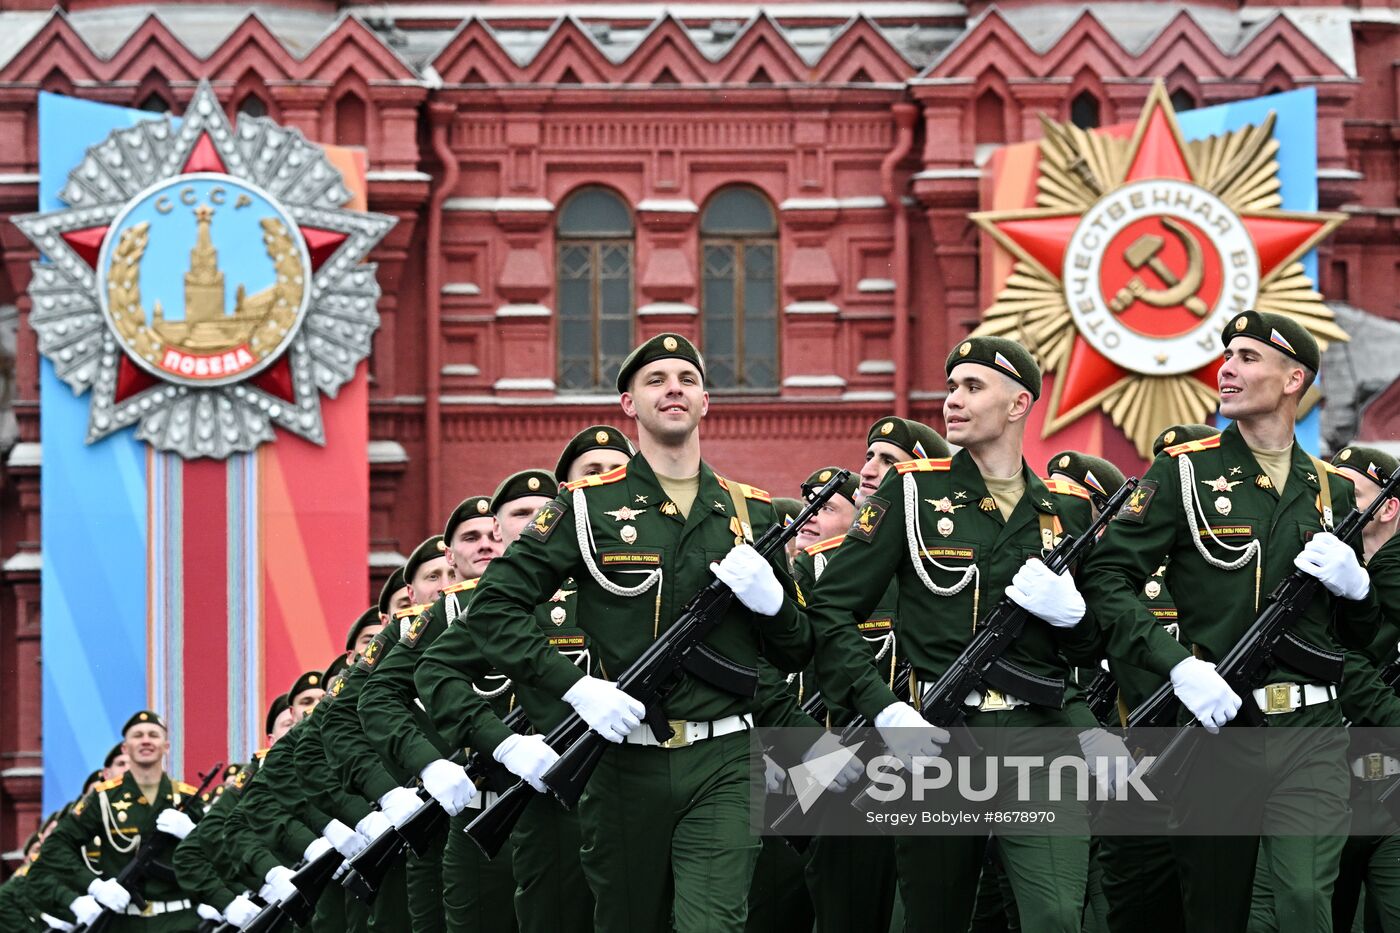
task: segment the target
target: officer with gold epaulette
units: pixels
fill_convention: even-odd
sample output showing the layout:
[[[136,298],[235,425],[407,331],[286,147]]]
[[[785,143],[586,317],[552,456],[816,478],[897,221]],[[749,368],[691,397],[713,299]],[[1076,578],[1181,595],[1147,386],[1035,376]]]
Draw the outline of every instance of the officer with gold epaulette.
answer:
[[[1033,615],[1005,659],[1029,674],[1019,692],[975,691],[966,698],[969,722],[978,727],[1070,726],[1061,708],[1067,667],[1061,652],[1092,658],[1094,625],[1082,625],[1087,610],[1071,576],[1051,573],[1038,558],[1061,536],[1082,533],[1090,523],[1089,493],[1075,483],[1039,479],[1023,461],[1023,439],[1027,418],[1041,388],[1041,374],[1032,356],[1015,342],[999,337],[971,337],[955,346],[946,361],[948,393],[943,407],[949,442],[964,448],[951,458],[919,459],[897,464],[862,502],[856,518],[809,601],[809,614],[818,639],[817,670],[824,694],[873,721],[892,750],[905,761],[938,755],[948,733],[931,727],[909,701],[920,685],[935,682],[967,643],[981,618],[1005,593]],[[1087,830],[1051,836],[1007,835],[997,837],[1025,931],[1079,931],[1088,855]],[[908,930],[965,929],[971,917],[986,836],[896,837],[900,885]],[[867,618],[893,578],[898,580],[898,649],[912,664],[916,680],[909,697],[894,694],[884,669],[874,664],[852,621]],[[1028,783],[1037,800],[1047,799],[1052,781],[1048,768],[1031,768]],[[1048,732],[1041,742],[1046,758],[1079,752]],[[989,755],[1026,752],[1001,748],[992,728],[983,743]],[[1068,803],[1059,818],[1083,820],[1082,805]]]
[[[61,820],[32,868],[30,883],[46,904],[67,905],[80,923],[89,923],[105,910],[117,914],[112,931],[185,931],[198,923],[193,904],[172,880],[169,870],[151,872],[136,885],[147,906],[144,911],[132,906],[132,892],[114,879],[147,839],[160,847],[156,861],[166,863],[175,845],[192,831],[203,809],[195,787],[170,778],[163,770],[169,747],[167,727],[159,715],[145,709],[133,715],[123,726],[123,744],[130,768],[121,779],[102,782]],[[102,839],[95,861],[87,853],[92,839]]]
[[[1198,791],[1172,805],[1178,833],[1172,841],[1184,892],[1186,925],[1193,930],[1239,931],[1247,925],[1257,857],[1271,883],[1280,930],[1314,931],[1331,927],[1331,897],[1347,823],[1346,737],[1335,727],[1343,723],[1337,695],[1344,646],[1364,646],[1374,634],[1379,614],[1358,543],[1348,546],[1331,533],[1334,517],[1347,514],[1355,500],[1352,484],[1303,450],[1293,435],[1300,401],[1317,374],[1321,353],[1312,335],[1292,317],[1248,310],[1232,317],[1223,330],[1224,361],[1218,373],[1222,415],[1235,421],[1216,437],[1169,446],[1153,463],[1140,486],[1086,561],[1085,596],[1106,628],[1110,658],[1168,677],[1179,701],[1212,733],[1237,715],[1242,702],[1252,702],[1268,717],[1271,759],[1281,762],[1264,779],[1239,742],[1212,745],[1221,752],[1196,770],[1191,786]],[[1289,635],[1305,647],[1285,660],[1276,655],[1265,686],[1240,698],[1213,668],[1258,616],[1267,595],[1297,567],[1322,582],[1315,599],[1290,624]],[[1312,830],[1263,837],[1206,835],[1224,819],[1279,825],[1299,812],[1292,802],[1306,798]],[[1171,636],[1140,600],[1144,588],[1162,564],[1179,613],[1180,641]]]
[[[567,702],[598,734],[616,744],[605,751],[579,804],[583,869],[595,897],[596,930],[742,930],[759,839],[748,828],[750,764],[748,755],[758,663],[765,655],[785,671],[800,670],[810,656],[812,637],[779,553],[766,561],[747,543],[776,519],[767,492],[717,476],[701,459],[698,427],[709,406],[701,357],[689,340],[669,332],[650,339],[634,350],[618,370],[622,411],[637,423],[639,453],[622,468],[567,484],[563,493],[539,512],[479,584],[471,613],[487,658],[521,688],[534,688]],[[687,670],[664,704],[670,737],[640,724],[645,707],[609,681],[585,673],[540,637],[533,616],[541,594],[553,592],[570,576],[578,583],[578,615],[604,671],[613,676],[626,669],[673,622],[686,602],[712,580],[711,563],[737,598],[706,641],[710,650],[730,661],[704,681]]]

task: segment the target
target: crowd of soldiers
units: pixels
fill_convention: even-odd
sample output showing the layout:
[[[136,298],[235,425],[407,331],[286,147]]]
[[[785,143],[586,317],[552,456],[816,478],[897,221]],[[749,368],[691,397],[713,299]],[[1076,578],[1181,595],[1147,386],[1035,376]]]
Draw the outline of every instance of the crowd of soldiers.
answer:
[[[1042,383],[1034,357],[1011,340],[980,335],[956,343],[946,360],[945,436],[900,416],[877,419],[864,439],[864,463],[780,553],[765,556],[752,546],[756,531],[794,521],[808,496],[840,471],[820,464],[792,500],[716,474],[701,456],[700,427],[709,405],[702,357],[682,335],[660,334],[633,350],[617,376],[622,413],[635,424],[637,447],[614,425],[591,425],[568,442],[555,466],[513,472],[489,495],[468,495],[390,578],[327,668],[303,673],[266,713],[267,745],[206,795],[164,773],[165,725],[155,711],[138,712],[80,798],[44,823],[0,897],[3,930],[74,929],[108,916],[111,930],[238,930],[298,895],[297,870],[327,858],[348,863],[433,802],[450,816],[450,826],[396,862],[367,899],[333,883],[317,898],[309,929],[482,933],[765,931],[1348,931],[1363,899],[1372,929],[1400,930],[1400,850],[1375,793],[1400,762],[1382,750],[1348,747],[1345,731],[1282,758],[1264,786],[1217,775],[1210,792],[1229,809],[1304,807],[1336,817],[1335,833],[1304,836],[1101,836],[1059,834],[822,836],[801,852],[750,828],[752,782],[784,793],[783,767],[754,761],[748,730],[769,726],[833,727],[861,715],[905,762],[938,757],[949,736],[922,717],[917,685],[936,681],[1004,593],[1033,617],[1005,656],[1022,670],[1065,686],[1049,704],[990,689],[966,696],[967,719],[982,728],[1067,727],[1087,755],[1113,747],[1122,715],[1169,682],[1183,711],[1215,733],[1249,703],[1268,706],[1269,728],[1400,724],[1400,706],[1379,671],[1397,653],[1398,501],[1389,499],[1356,542],[1331,534],[1332,518],[1375,499],[1398,462],[1381,450],[1349,445],[1324,464],[1294,440],[1299,404],[1320,368],[1317,342],[1291,318],[1247,310],[1224,328],[1219,385],[1226,428],[1181,424],[1162,430],[1146,477],[1079,567],[1058,575],[1041,562],[1049,543],[1089,527],[1096,501],[1126,481],[1113,463],[1072,450],[1054,455],[1041,475],[1023,460],[1023,435]],[[715,576],[737,597],[705,644],[735,669],[757,672],[752,690],[732,691],[683,672],[664,703],[671,736],[658,735],[616,680]],[[1279,662],[1262,689],[1240,696],[1215,670],[1277,583],[1297,567],[1322,583],[1292,632],[1319,651],[1345,657],[1345,677],[1327,684]],[[609,742],[576,809],[563,808],[542,782],[560,755],[544,736],[572,715]],[[462,830],[518,781],[537,791],[501,851],[489,859]],[[1079,669],[1116,676],[1118,708],[1101,724],[1078,695]],[[151,870],[124,884],[121,872],[142,845],[158,846]],[[799,706],[815,690],[826,700],[827,721],[816,723]],[[893,682],[896,657],[913,671],[907,686]],[[474,774],[462,750],[488,765]]]

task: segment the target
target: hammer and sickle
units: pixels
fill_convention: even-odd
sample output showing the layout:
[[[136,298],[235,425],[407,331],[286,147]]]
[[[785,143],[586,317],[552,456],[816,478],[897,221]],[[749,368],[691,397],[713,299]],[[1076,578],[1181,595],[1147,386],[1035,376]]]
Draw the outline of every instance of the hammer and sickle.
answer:
[[[1162,225],[1179,240],[1187,254],[1187,268],[1181,279],[1166,265],[1158,255],[1166,243],[1162,237],[1151,234],[1141,236],[1123,252],[1123,259],[1135,270],[1147,265],[1168,287],[1164,289],[1151,288],[1138,276],[1134,276],[1108,303],[1115,313],[1122,313],[1137,299],[1153,307],[1166,308],[1182,305],[1198,317],[1204,317],[1208,310],[1205,302],[1196,295],[1201,285],[1204,273],[1202,250],[1198,242],[1181,224],[1171,217],[1162,217]]]

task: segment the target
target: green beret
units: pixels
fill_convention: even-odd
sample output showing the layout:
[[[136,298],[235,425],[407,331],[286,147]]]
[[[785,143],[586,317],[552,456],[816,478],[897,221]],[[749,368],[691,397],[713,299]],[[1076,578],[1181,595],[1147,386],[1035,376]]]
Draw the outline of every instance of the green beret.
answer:
[[[443,535],[444,541],[450,546],[456,527],[466,520],[476,518],[492,518],[490,506],[490,496],[482,495],[474,495],[466,498],[454,509],[447,521]]]
[[[508,476],[498,487],[490,500],[490,508],[493,513],[498,512],[507,502],[526,497],[544,496],[552,498],[558,494],[559,484],[554,475],[548,471],[540,469],[527,469]]]
[[[1337,453],[1332,459],[1332,464],[1339,469],[1346,469],[1362,474],[1378,484],[1385,484],[1400,466],[1400,462],[1395,456],[1373,447],[1349,445]]]
[[[1276,313],[1247,310],[1235,316],[1222,330],[1222,344],[1227,347],[1232,339],[1239,336],[1251,337],[1272,346],[1301,363],[1316,374],[1320,368],[1321,352],[1316,340],[1301,323],[1291,317]]]
[[[123,752],[123,743],[119,742],[112,747],[104,758],[103,765],[104,769],[111,767],[114,761]]]
[[[402,567],[394,569],[382,587],[377,604],[377,609],[380,614],[388,615],[390,611],[390,604],[395,593],[406,586]]]
[[[877,441],[887,442],[909,453],[912,459],[939,459],[951,456],[951,449],[944,438],[928,425],[912,420],[889,416],[876,421],[870,428],[867,437],[867,446]]]
[[[312,670],[301,674],[296,680],[287,694],[290,705],[300,693],[313,689],[325,689],[325,681],[323,672],[319,670]]]
[[[349,659],[345,653],[340,653],[332,660],[323,673],[322,686],[327,686],[331,680],[348,666]]]
[[[39,833],[36,831],[27,838],[20,851],[25,853],[39,841]],[[90,786],[91,782],[83,787]],[[16,893],[12,891],[11,894]]]
[[[133,727],[142,724],[153,723],[159,726],[168,732],[168,728],[162,717],[158,714],[149,710],[142,710],[132,715],[126,722],[122,728],[121,732],[123,736]]]
[[[1033,399],[1039,400],[1042,386],[1042,377],[1040,369],[1030,352],[1019,344],[1007,338],[992,336],[972,336],[958,343],[949,354],[945,366],[945,371],[949,376],[959,363],[977,363],[993,369],[1008,376],[1031,392]]]
[[[99,781],[103,780],[104,776],[103,771],[99,769],[94,771],[89,774],[82,784],[82,792],[79,796],[79,799],[86,794],[91,786]]]
[[[1068,477],[1080,485],[1109,497],[1126,482],[1126,477],[1114,464],[1102,458],[1071,450],[1066,450],[1050,458],[1047,465],[1047,475],[1057,473]]]
[[[781,522],[783,527],[787,527],[804,508],[803,502],[797,499],[781,497],[776,497],[771,500],[777,519]]]
[[[635,454],[635,449],[629,439],[616,427],[609,425],[593,425],[575,435],[563,450],[555,468],[555,478],[558,485],[566,482],[569,468],[578,457],[589,450],[600,449],[612,449],[623,453],[630,457]]]
[[[410,555],[403,568],[403,576],[406,583],[411,582],[417,569],[426,563],[443,554],[443,539],[441,535],[433,535],[426,539],[417,546]]]
[[[274,730],[275,724],[277,719],[283,712],[287,710],[290,704],[290,698],[288,694],[281,694],[274,699],[271,704],[267,713],[265,721],[265,733],[270,735]]]
[[[619,393],[628,391],[631,379],[636,371],[648,363],[662,359],[680,359],[691,363],[699,370],[703,382],[706,375],[701,355],[690,341],[681,335],[673,333],[662,333],[653,337],[634,349],[624,360],[618,373],[616,386]]]
[[[833,466],[823,468],[814,472],[803,482],[801,487],[804,497],[808,496],[826,484],[841,468]],[[854,504],[856,495],[860,482],[859,474],[850,473],[845,481],[838,489],[838,493]]]
[[[1220,434],[1220,428],[1203,424],[1180,424],[1171,426],[1159,434],[1153,443],[1152,450],[1154,459],[1167,447],[1190,441],[1200,440]]]
[[[347,634],[345,648],[347,652],[353,650],[354,646],[362,631],[368,626],[380,624],[380,620],[377,607],[371,606],[362,613],[352,625]]]

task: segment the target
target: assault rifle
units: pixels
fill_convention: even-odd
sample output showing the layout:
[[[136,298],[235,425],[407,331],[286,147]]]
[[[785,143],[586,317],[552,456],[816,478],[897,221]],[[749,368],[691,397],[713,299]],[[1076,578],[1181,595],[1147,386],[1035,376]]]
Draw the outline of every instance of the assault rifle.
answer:
[[[1117,705],[1119,691],[1116,679],[1110,671],[1101,669],[1085,690],[1083,700],[1097,721],[1102,724],[1110,722],[1110,716],[1115,723],[1118,719],[1112,715]]]
[[[1323,683],[1340,683],[1344,656],[1308,644],[1289,629],[1311,603],[1321,585],[1320,580],[1296,568],[1276,586],[1259,616],[1217,665],[1215,670],[1244,701],[1233,723],[1261,726],[1265,723],[1264,713],[1252,699],[1252,691],[1261,686],[1269,671],[1280,662]],[[1180,796],[1202,733],[1194,717],[1175,734],[1141,773],[1141,780],[1160,799],[1170,800]],[[1355,541],[1385,501],[1400,491],[1400,469],[1382,485],[1381,492],[1364,511],[1353,508],[1336,528],[1334,534],[1346,544]],[[1169,725],[1168,712],[1174,721],[1177,703],[1169,681],[1129,716],[1128,727]]]
[[[757,672],[735,664],[712,651],[703,641],[721,622],[735,596],[730,588],[716,577],[691,598],[673,623],[617,679],[617,687],[646,706],[643,722],[658,740],[667,741],[674,733],[665,716],[665,701],[684,672],[733,692],[752,696],[757,688]],[[565,808],[574,807],[608,743],[574,713],[547,736],[550,746],[562,750],[560,759],[542,776],[545,784]],[[779,521],[767,529],[752,546],[766,559],[780,552],[800,528],[835,495],[851,473],[839,469],[830,480],[811,494],[802,512],[786,527]]]
[[[1022,632],[1030,613],[1005,595],[983,620],[975,635],[949,667],[921,696],[920,713],[927,722],[950,732],[949,745],[963,755],[974,756],[982,751],[966,724],[968,695],[993,689],[1044,707],[1063,708],[1064,683],[1061,679],[1042,677],[1008,662],[1002,657]],[[1043,561],[1047,568],[1057,574],[1066,572],[1072,564],[1086,554],[1138,485],[1137,477],[1129,479],[1107,499],[1091,490],[1091,496],[1100,513],[1079,537],[1062,537]],[[851,802],[856,808],[869,811],[873,784],[868,786]]]
[[[131,904],[143,911],[147,905],[138,889],[155,863],[158,849],[165,845],[164,834],[154,833],[149,838],[144,839],[133,857],[115,876],[115,880],[130,893]],[[185,812],[191,799],[199,798],[223,770],[224,762],[220,761],[205,774],[200,775],[201,783],[194,794],[185,796],[174,809],[180,812]],[[88,924],[79,924],[74,929],[74,933],[105,933],[118,915],[104,906],[101,913]]]

